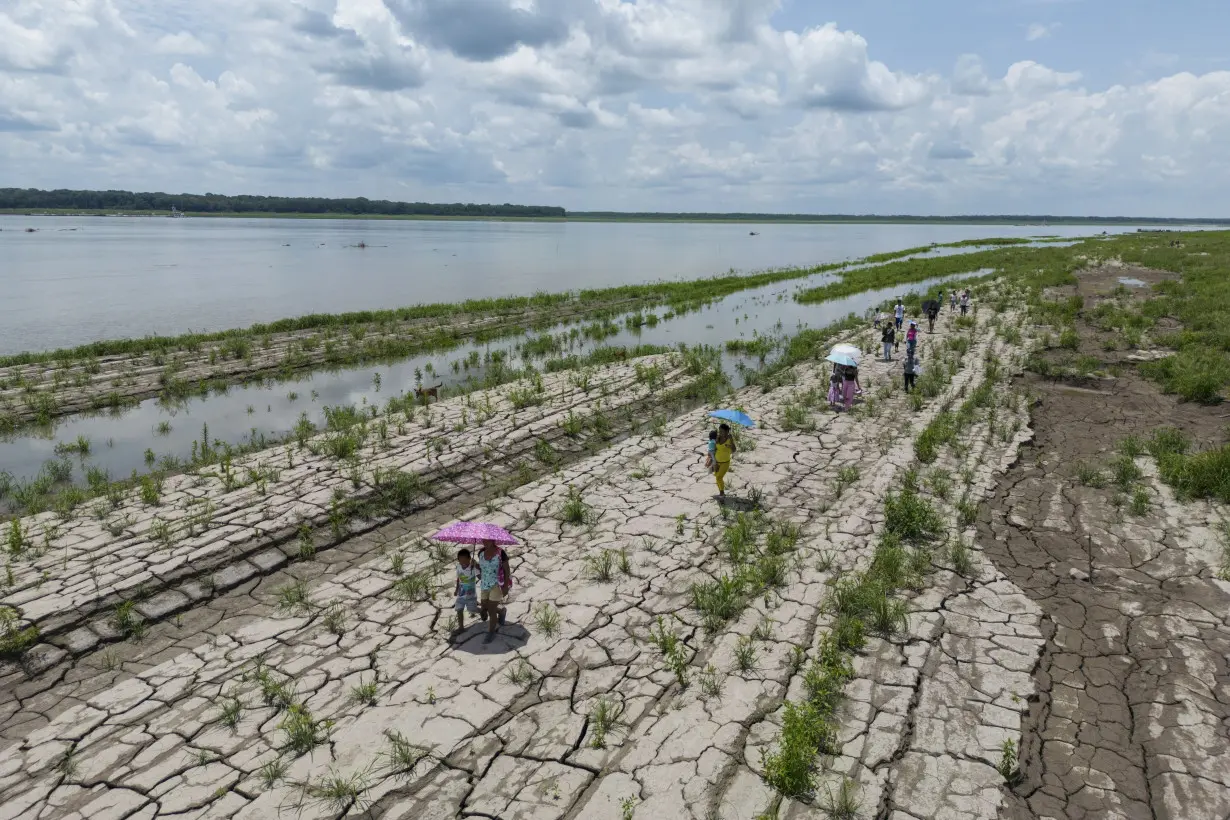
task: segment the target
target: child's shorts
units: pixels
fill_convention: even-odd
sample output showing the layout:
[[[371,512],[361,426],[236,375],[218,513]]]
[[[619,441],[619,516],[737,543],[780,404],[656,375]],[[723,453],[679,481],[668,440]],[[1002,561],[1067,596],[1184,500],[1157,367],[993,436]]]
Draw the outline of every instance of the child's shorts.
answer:
[[[479,610],[477,596],[474,594],[463,594],[456,596],[455,609],[458,612],[465,610],[475,615]]]

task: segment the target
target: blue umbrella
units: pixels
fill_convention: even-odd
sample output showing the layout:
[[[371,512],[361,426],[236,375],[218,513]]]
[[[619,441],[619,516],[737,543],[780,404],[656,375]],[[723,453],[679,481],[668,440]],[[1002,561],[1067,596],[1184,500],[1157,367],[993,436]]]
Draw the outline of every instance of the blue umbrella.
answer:
[[[840,365],[852,367],[857,367],[858,363],[855,358],[847,354],[836,353],[832,353],[827,357],[827,361]]]
[[[710,417],[732,422],[748,428],[754,427],[755,423],[748,415],[740,411],[731,409],[723,409],[710,412]]]

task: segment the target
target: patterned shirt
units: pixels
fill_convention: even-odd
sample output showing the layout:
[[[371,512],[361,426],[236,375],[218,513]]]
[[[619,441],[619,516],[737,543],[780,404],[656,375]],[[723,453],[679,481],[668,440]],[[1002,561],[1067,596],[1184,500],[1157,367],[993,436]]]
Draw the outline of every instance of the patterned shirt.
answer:
[[[485,550],[479,550],[476,557],[480,572],[479,589],[484,590],[489,590],[499,585],[499,571],[503,552],[498,552],[494,558],[488,560],[485,556]]]
[[[476,585],[478,578],[478,568],[472,559],[469,567],[463,567],[459,564],[456,565],[456,571],[458,582],[460,596],[474,596],[476,589]]]

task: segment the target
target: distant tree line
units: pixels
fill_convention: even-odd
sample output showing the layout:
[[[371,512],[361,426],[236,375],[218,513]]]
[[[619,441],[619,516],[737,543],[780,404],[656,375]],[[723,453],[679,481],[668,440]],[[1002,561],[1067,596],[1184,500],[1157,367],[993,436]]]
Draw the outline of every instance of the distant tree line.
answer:
[[[205,194],[170,194],[159,192],[100,191],[59,189],[53,190],[2,188],[0,192],[0,209],[32,210],[144,211],[170,211],[172,207],[188,213],[273,213],[414,216],[453,216],[566,217],[563,207],[547,206],[403,202],[356,198],[287,197]]]
[[[1230,218],[1190,218],[1115,217],[1046,215],[966,215],[944,216],[903,215],[728,213],[570,211],[568,216],[573,219],[608,220],[681,221],[810,222],[863,222],[985,224],[1040,224],[1046,222],[1054,224],[1082,224],[1105,225],[1140,224],[1193,224],[1230,225]]]
[[[629,220],[654,221],[767,222],[863,222],[983,224],[1073,224],[1106,225],[1122,224],[1230,225],[1230,219],[1202,218],[1094,217],[1047,215],[958,215],[954,216],[665,212],[568,211],[561,207],[553,206],[405,202],[356,198],[292,197],[146,192],[0,188],[0,210],[33,211],[71,210],[95,212],[170,212],[173,206],[182,212],[203,214],[254,213],[321,215],[474,217],[525,217],[612,221]]]

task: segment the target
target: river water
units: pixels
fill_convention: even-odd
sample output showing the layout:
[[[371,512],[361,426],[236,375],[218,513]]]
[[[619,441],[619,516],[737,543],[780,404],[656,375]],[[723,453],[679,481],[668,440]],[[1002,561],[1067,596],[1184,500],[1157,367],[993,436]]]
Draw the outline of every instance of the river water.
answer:
[[[423,384],[464,385],[469,377],[482,377],[482,365],[470,371],[460,365],[474,352],[480,362],[496,351],[505,351],[510,368],[543,362],[518,350],[525,337],[512,337],[483,344],[464,344],[445,352],[413,356],[395,363],[313,372],[291,380],[235,386],[223,393],[193,397],[171,406],[152,398],[133,408],[93,415],[82,414],[64,418],[49,432],[0,438],[0,468],[20,481],[31,481],[49,460],[56,460],[55,444],[85,438],[92,444],[88,458],[72,457],[75,481],[83,482],[87,467],[96,466],[116,478],[145,470],[168,455],[185,461],[207,425],[210,440],[236,444],[262,436],[275,440],[288,435],[302,414],[318,426],[323,426],[326,406],[381,406],[391,396],[407,392],[421,377]],[[598,346],[711,345],[722,348],[728,340],[789,336],[806,327],[822,327],[901,295],[920,291],[946,280],[938,279],[859,293],[817,304],[801,305],[792,298],[797,290],[827,284],[838,277],[826,273],[733,294],[694,311],[636,328],[629,328],[620,316],[613,320],[619,331],[599,341],[578,337],[555,355],[584,354]],[[723,352],[723,369],[736,387],[742,385],[738,364],[758,365],[753,357]],[[542,332],[565,337],[573,327],[559,326]],[[982,270],[949,279],[966,278],[990,271]],[[665,317],[666,308],[645,312]]]
[[[831,262],[916,246],[997,235],[1036,235],[1040,229],[998,226],[554,223],[16,217],[0,217],[0,280],[10,296],[0,303],[0,352],[74,345],[98,339],[234,327],[309,312],[377,308],[416,303],[697,277],[723,272]],[[314,372],[290,381],[249,384],[168,407],[153,399],[117,413],[65,417],[52,430],[0,440],[0,471],[30,481],[55,454],[55,444],[85,437],[91,445],[88,458],[73,457],[74,481],[82,481],[88,465],[106,469],[114,478],[149,469],[148,456],[186,459],[207,424],[211,440],[238,443],[252,436],[285,437],[302,414],[321,425],[325,406],[378,404],[413,387],[419,370],[425,384],[457,384],[480,372],[452,366],[470,355],[507,351],[511,367],[527,363],[518,353],[520,338],[411,357],[392,364]],[[821,304],[798,305],[793,293],[837,278],[830,272],[733,294],[699,310],[636,329],[623,327],[600,344],[713,345],[757,335],[787,336],[804,327],[820,327],[901,294],[924,289],[940,280],[857,294]],[[725,353],[724,370],[739,385],[738,363],[753,361]],[[584,354],[598,343],[579,338],[564,353]],[[1066,236],[1089,235],[1092,229],[1049,229]],[[572,328],[558,327],[546,332],[567,335]]]
[[[67,217],[0,216],[0,355],[75,346],[97,340],[225,329],[316,312],[330,313],[499,296],[703,277],[728,272],[830,263],[910,247],[995,236],[1083,236],[1102,232],[1091,227],[852,224],[764,224],[529,222],[390,220]]]

